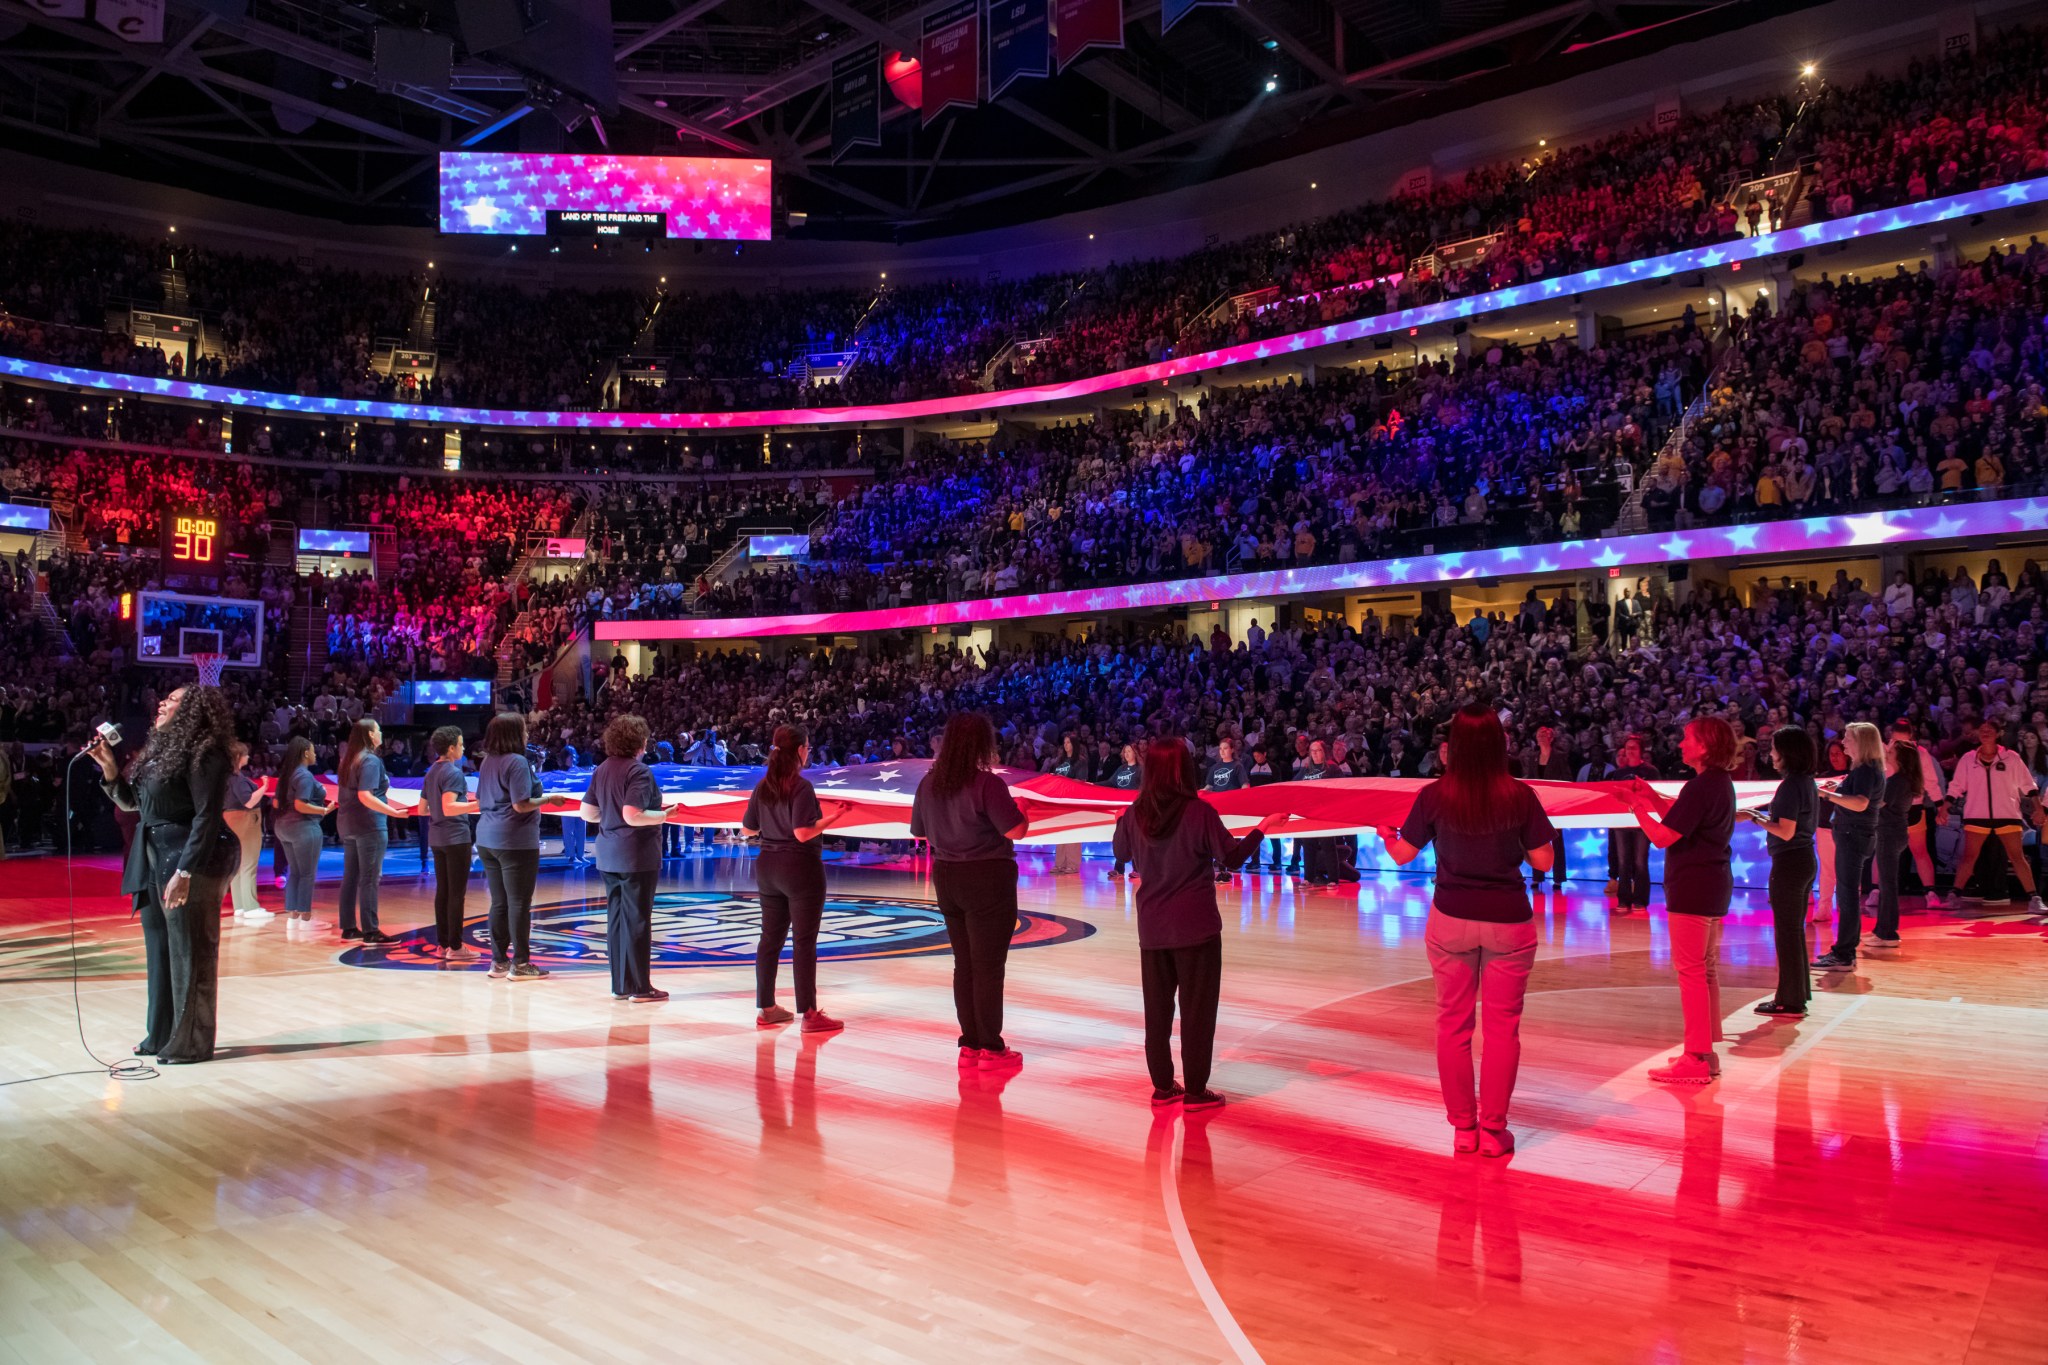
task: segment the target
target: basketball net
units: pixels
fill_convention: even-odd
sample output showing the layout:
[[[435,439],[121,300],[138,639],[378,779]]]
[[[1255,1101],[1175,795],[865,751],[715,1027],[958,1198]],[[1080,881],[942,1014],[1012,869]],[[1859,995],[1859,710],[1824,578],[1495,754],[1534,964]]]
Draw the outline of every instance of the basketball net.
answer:
[[[199,672],[197,681],[200,686],[220,686],[225,660],[224,655],[216,653],[196,653],[189,657]]]

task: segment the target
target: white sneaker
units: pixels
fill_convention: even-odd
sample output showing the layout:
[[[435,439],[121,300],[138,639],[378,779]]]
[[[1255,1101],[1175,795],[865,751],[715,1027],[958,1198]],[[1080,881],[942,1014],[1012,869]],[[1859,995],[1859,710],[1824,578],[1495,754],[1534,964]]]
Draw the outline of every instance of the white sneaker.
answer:
[[[2027,908],[2030,914],[2040,915],[2048,912],[2048,907],[2045,907],[2041,896],[2036,894],[2029,897]]]
[[[259,907],[241,913],[246,920],[253,923],[263,923],[275,918],[274,912]]]

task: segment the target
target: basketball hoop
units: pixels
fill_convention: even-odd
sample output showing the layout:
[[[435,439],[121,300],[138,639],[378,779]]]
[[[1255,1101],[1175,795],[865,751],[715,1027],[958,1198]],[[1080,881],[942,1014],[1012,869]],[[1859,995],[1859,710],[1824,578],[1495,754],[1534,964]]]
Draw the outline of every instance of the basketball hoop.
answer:
[[[221,683],[222,673],[225,662],[225,656],[218,653],[194,653],[189,657],[198,670],[198,685],[218,687]]]

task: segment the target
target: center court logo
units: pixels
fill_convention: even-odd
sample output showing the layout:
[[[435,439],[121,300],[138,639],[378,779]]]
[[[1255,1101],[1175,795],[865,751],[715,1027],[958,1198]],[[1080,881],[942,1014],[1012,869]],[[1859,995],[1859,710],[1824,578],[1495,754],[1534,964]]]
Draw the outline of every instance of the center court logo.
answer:
[[[652,923],[652,966],[656,969],[739,966],[752,963],[762,915],[757,897],[716,892],[673,891],[656,894]],[[942,954],[950,950],[943,918],[931,903],[852,896],[831,896],[825,903],[817,951],[820,961],[845,961]],[[606,970],[606,903],[596,897],[535,906],[531,936],[533,962],[550,970]],[[447,970],[424,950],[434,942],[431,928],[412,931],[390,944],[353,946],[339,958],[345,965],[374,968]],[[1071,942],[1094,934],[1094,927],[1080,920],[1034,911],[1021,911],[1011,947],[1024,948]],[[484,955],[474,969],[488,968],[488,920],[474,917],[465,923],[464,941]]]

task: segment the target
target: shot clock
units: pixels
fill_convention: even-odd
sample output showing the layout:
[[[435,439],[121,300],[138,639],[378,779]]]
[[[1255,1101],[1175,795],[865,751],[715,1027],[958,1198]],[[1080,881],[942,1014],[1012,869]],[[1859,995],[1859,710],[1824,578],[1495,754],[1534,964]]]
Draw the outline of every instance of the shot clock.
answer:
[[[188,510],[167,510],[162,514],[160,548],[164,572],[215,579],[221,572],[226,551],[227,527],[216,515]]]

